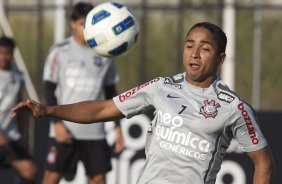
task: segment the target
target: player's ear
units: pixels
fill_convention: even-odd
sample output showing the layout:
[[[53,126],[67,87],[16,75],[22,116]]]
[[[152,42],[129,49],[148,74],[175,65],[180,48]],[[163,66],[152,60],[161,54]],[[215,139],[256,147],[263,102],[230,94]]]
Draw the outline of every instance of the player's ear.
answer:
[[[220,64],[222,65],[224,62],[226,58],[226,54],[227,53],[223,52],[222,53],[218,55],[218,59]]]

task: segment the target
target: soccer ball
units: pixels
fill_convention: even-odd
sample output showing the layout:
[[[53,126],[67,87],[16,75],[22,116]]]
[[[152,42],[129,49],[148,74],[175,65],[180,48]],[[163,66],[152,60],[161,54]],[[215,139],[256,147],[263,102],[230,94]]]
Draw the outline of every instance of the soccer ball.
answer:
[[[127,7],[121,4],[113,2],[107,2],[98,5],[91,10],[87,15],[85,22],[84,29],[84,37],[86,42],[88,46],[94,50],[94,52],[101,56],[108,57],[112,57],[120,55],[127,52],[136,43],[139,31],[139,28],[137,20]]]

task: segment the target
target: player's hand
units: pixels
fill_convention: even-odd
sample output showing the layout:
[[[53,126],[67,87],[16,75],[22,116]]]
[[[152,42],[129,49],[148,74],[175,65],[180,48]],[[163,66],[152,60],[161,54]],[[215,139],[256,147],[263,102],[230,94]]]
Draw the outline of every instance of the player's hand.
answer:
[[[116,137],[116,141],[115,145],[114,152],[118,154],[122,152],[123,151],[125,147],[124,145],[124,141],[121,130],[121,127],[116,127],[115,130]]]
[[[0,146],[4,146],[8,144],[8,142],[4,134],[2,133],[0,133]]]
[[[12,109],[11,117],[13,117],[14,118],[17,114],[18,112],[23,111],[30,111],[34,117],[38,117],[45,116],[47,112],[46,109],[46,107],[39,103],[34,101],[30,99],[26,101],[23,101],[19,103],[13,108]]]
[[[72,137],[70,133],[62,121],[57,121],[57,123],[56,121],[54,125],[55,133],[55,139],[58,143],[65,144],[71,144],[72,142]]]

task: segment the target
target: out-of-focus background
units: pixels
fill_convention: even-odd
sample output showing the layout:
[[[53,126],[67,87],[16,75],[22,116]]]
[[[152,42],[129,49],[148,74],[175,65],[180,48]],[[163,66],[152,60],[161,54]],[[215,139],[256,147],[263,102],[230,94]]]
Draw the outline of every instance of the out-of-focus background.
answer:
[[[268,136],[275,156],[282,152],[279,147],[279,132],[282,113],[282,54],[281,50],[282,36],[282,0],[276,0],[155,0],[117,0],[117,2],[127,5],[139,21],[140,31],[136,46],[126,55],[115,58],[120,76],[119,91],[122,92],[158,76],[170,76],[182,71],[182,48],[187,31],[194,24],[198,22],[207,21],[220,25],[228,35],[228,45],[226,66],[222,70],[222,76],[239,95],[259,112],[259,116],[263,122],[262,127]],[[44,61],[50,47],[54,43],[60,41],[69,35],[68,17],[71,6],[78,1],[68,0],[0,0],[0,4],[4,12],[1,16],[0,34],[13,34],[19,49],[19,53],[15,59],[23,61],[30,76],[32,87],[31,85],[27,93],[37,94],[39,100],[43,101],[43,86],[42,77]],[[31,119],[28,125],[26,139],[31,151],[36,157],[40,170],[44,163],[44,147],[46,140],[41,137],[47,136],[47,119],[36,120],[46,122],[39,128]],[[127,184],[121,179],[117,175],[115,183]],[[233,175],[233,180],[225,179],[226,183],[238,183]],[[132,126],[134,130],[142,135],[142,127],[137,128]],[[105,1],[94,1],[89,1],[95,5]],[[278,168],[281,162],[277,155],[276,159]],[[115,164],[127,164],[116,159]],[[276,183],[282,183],[282,179],[279,175]],[[134,162],[131,160],[126,168],[130,168]],[[135,125],[139,124],[141,120],[137,118]],[[4,177],[1,173],[5,172],[0,169],[0,177]],[[39,172],[38,182],[42,173]],[[140,148],[134,154],[139,154]],[[127,179],[128,183],[133,180]],[[127,123],[127,128],[131,130]]]

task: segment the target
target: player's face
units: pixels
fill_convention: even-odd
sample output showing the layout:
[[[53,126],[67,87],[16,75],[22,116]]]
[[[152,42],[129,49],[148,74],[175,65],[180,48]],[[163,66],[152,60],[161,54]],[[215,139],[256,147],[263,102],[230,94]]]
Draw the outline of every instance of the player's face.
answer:
[[[72,20],[70,24],[73,31],[74,36],[76,41],[81,44],[85,44],[83,32],[84,21],[85,21],[83,17],[77,20]]]
[[[0,69],[5,70],[9,68],[13,57],[13,53],[12,49],[8,47],[0,46]]]
[[[217,52],[217,46],[212,33],[208,30],[204,28],[198,27],[192,30],[188,35],[185,41],[184,49],[183,54],[183,62],[184,68],[186,72],[186,81],[196,86],[203,87],[208,87],[215,80],[216,76],[217,70],[220,64],[223,63],[225,57],[225,53],[218,55]]]

